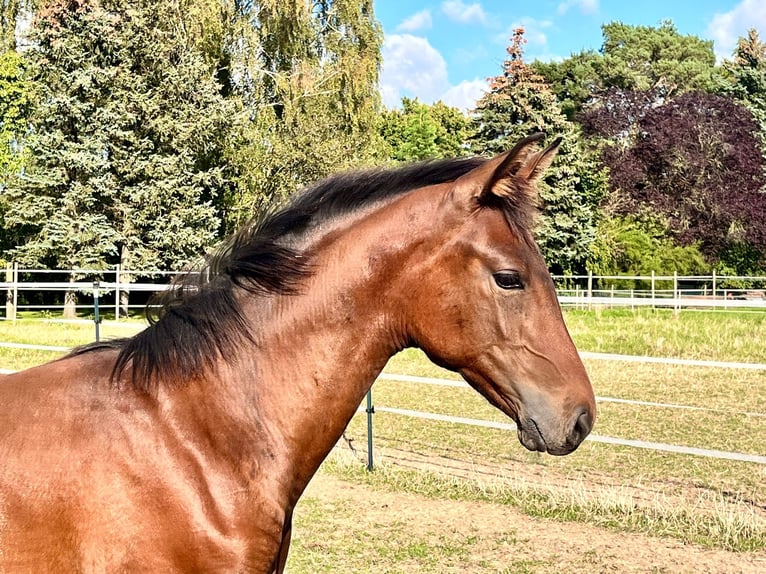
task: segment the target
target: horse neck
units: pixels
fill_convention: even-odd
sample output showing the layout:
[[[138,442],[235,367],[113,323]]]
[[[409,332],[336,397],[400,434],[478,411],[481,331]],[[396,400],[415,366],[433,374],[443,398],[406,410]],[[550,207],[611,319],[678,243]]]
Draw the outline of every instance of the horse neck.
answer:
[[[391,279],[402,275],[401,264],[409,255],[416,238],[412,227],[404,226],[403,221],[413,224],[413,214],[418,214],[432,225],[422,225],[423,229],[433,228],[433,213],[423,209],[415,210],[411,200],[403,205],[386,207],[368,214],[347,229],[337,229],[323,236],[314,246],[316,270],[303,286],[301,295],[277,297],[269,301],[266,312],[254,302],[252,312],[261,314],[260,340],[251,359],[257,374],[254,386],[259,404],[269,405],[270,412],[261,414],[270,419],[270,429],[280,429],[282,444],[293,453],[292,460],[301,462],[294,470],[298,493],[339,438],[368,390],[391,356],[406,346],[408,342],[397,298],[405,296],[401,284]]]

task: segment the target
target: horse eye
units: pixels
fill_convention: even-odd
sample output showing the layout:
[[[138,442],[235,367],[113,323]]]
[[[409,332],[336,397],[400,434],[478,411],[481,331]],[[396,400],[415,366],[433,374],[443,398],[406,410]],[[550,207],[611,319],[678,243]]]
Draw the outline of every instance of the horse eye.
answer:
[[[517,289],[523,289],[524,287],[518,272],[514,271],[501,271],[493,274],[494,280],[499,287],[506,290]]]

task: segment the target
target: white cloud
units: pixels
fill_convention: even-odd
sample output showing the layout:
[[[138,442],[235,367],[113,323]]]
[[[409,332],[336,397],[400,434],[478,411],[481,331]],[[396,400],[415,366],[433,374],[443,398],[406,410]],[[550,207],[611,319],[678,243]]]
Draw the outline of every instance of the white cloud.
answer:
[[[707,35],[714,40],[715,53],[719,59],[730,58],[736,46],[739,37],[746,37],[748,29],[754,28],[761,31],[766,30],[766,9],[764,9],[763,0],[743,0],[729,12],[716,14],[708,26]]]
[[[432,25],[431,10],[426,9],[412,15],[397,26],[397,30],[410,32],[425,29],[430,29]]]
[[[430,45],[427,39],[407,34],[395,34],[386,36],[382,50],[381,91],[384,104],[389,108],[399,106],[402,96],[417,97],[423,102],[430,103],[438,100],[449,88],[446,62],[440,53]]]
[[[454,87],[448,82],[447,65],[441,54],[424,38],[408,34],[394,34],[386,36],[382,51],[383,63],[381,73],[381,96],[386,107],[393,108],[400,106],[402,96],[417,98],[422,102],[430,104],[442,100],[445,104],[456,107],[464,111],[474,108],[476,102],[487,89],[487,81],[476,79],[462,82]]]
[[[584,14],[596,14],[599,9],[599,0],[565,0],[559,4],[557,8],[557,12],[560,16],[566,14],[571,8],[575,7],[579,8],[580,12]]]
[[[488,18],[486,13],[480,3],[465,4],[460,0],[448,0],[442,3],[441,8],[444,14],[451,20],[466,24],[471,23],[477,23],[484,24],[488,23]]]
[[[470,81],[464,81],[459,84],[448,89],[440,98],[444,103],[450,106],[456,107],[465,112],[474,108],[477,101],[487,91],[488,87],[487,81],[483,80],[475,79]]]

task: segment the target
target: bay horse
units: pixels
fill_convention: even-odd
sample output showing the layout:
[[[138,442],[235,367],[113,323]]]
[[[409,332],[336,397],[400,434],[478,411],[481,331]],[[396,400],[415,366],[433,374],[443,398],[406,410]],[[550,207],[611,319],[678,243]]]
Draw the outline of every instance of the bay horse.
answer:
[[[406,347],[419,347],[436,363],[459,373],[485,398],[517,423],[519,442],[530,450],[562,455],[572,452],[591,430],[596,414],[593,388],[564,324],[551,278],[532,236],[538,181],[555,156],[559,141],[542,150],[536,134],[494,159],[469,158],[432,161],[396,169],[353,172],[331,177],[302,192],[283,209],[273,211],[240,230],[206,261],[204,270],[174,284],[147,329],[131,338],[91,344],[49,363],[7,376],[0,381],[0,572],[283,572],[287,556],[293,510],[305,487],[342,433],[389,357]]]

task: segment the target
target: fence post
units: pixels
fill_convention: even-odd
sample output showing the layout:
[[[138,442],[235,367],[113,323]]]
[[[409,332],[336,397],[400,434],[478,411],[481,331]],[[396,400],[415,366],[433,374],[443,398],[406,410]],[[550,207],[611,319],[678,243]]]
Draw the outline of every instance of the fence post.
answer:
[[[680,306],[678,286],[678,278],[677,271],[674,271],[673,287],[674,307],[674,315],[678,315],[680,310]]]
[[[367,414],[367,431],[368,453],[368,459],[367,470],[372,471],[374,467],[373,446],[372,416],[374,413],[374,408],[372,400],[372,389],[370,389],[367,394],[366,398],[367,406],[366,410]]]
[[[656,310],[656,301],[655,296],[656,298],[655,283],[655,272],[653,269],[651,272],[651,294],[652,306],[652,310]]]
[[[588,270],[588,311],[592,310],[593,285],[593,276],[592,271]]]
[[[19,278],[18,267],[18,263],[14,262],[13,266],[12,287],[12,320],[15,322],[17,318],[18,304],[18,282]]]
[[[13,283],[13,265],[9,262],[6,266],[5,275],[5,282],[9,284],[6,292],[6,320],[15,320],[15,314],[14,296],[15,288],[10,284]]]
[[[120,283],[121,267],[118,262],[115,269],[115,305],[114,318],[117,322],[120,318]]]
[[[98,342],[100,341],[100,327],[99,304],[99,288],[100,284],[99,281],[94,281],[93,284],[94,313],[95,333],[95,341]]]
[[[716,298],[716,294],[717,278],[715,268],[712,272],[712,299],[715,300]]]

